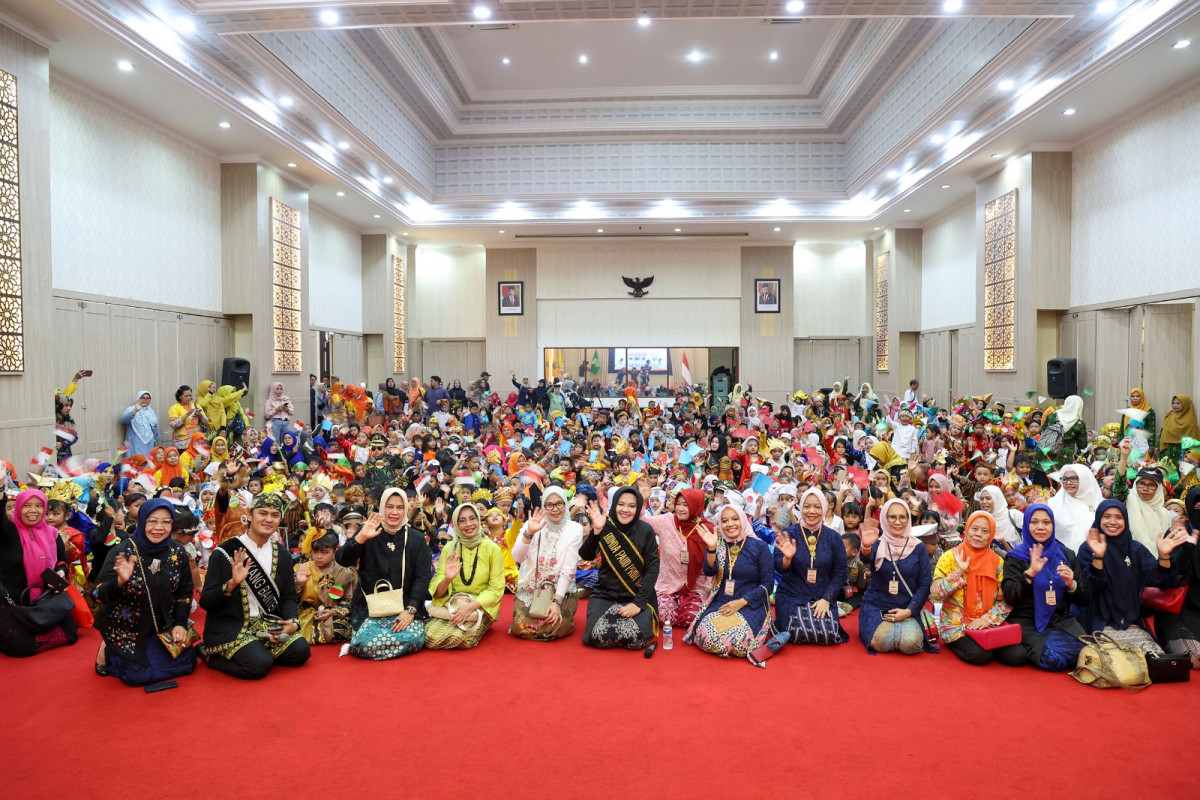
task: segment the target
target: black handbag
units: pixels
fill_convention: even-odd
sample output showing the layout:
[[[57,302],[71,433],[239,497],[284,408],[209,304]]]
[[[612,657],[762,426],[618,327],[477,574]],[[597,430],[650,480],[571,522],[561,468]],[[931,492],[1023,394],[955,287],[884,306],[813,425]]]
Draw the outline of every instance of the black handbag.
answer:
[[[44,586],[42,594],[31,604],[18,603],[14,601],[2,583],[0,583],[0,595],[12,608],[13,615],[19,624],[32,634],[41,634],[60,626],[70,615],[74,608],[74,602],[67,594],[55,590],[49,581],[43,580]],[[26,597],[22,592],[22,601]],[[33,587],[28,587],[26,593]]]
[[[1146,659],[1148,672],[1151,683],[1165,683],[1186,682],[1190,681],[1191,663],[1190,653],[1185,652],[1179,653],[1165,653],[1161,655],[1147,655]]]

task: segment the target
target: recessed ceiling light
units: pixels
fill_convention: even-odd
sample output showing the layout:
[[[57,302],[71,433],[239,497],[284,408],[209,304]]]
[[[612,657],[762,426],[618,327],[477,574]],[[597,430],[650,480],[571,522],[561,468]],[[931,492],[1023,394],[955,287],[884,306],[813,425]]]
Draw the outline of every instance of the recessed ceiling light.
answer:
[[[775,227],[773,228],[774,232],[780,232],[781,230],[781,228],[779,227]]]
[[[343,197],[345,196],[345,192],[343,191],[339,191],[335,194],[339,197]]]
[[[383,179],[383,183],[389,185],[393,184],[393,178],[390,176],[385,176]]]
[[[117,67],[120,71],[127,72],[133,71],[134,67],[130,61],[126,60],[119,60],[117,63]]]
[[[402,237],[403,236],[408,236],[409,234],[409,232],[408,231],[405,231],[401,232]]]
[[[1112,14],[1117,8],[1117,4],[1116,0],[1101,0],[1096,7],[1096,13],[1101,14]]]
[[[505,230],[501,229],[502,230],[498,230],[498,234],[505,234],[506,232]]]
[[[890,170],[886,173],[886,177],[893,180],[898,178],[900,175],[899,171],[895,170]]]
[[[338,12],[328,8],[320,13],[319,18],[322,23],[328,25],[334,25],[338,23],[340,19]]]
[[[962,10],[963,6],[962,0],[944,0],[942,7],[944,12],[949,13],[955,13]]]
[[[799,13],[804,10],[805,4],[802,0],[789,0],[784,9],[789,13]]]
[[[585,54],[579,54],[578,60],[580,64],[588,64],[588,56]]]
[[[1076,114],[1076,109],[1072,107],[1066,109],[1062,112],[1064,116],[1072,116]]]
[[[880,227],[877,226],[873,228],[873,230],[878,231],[880,230]]]
[[[296,168],[297,164],[294,162],[288,162],[287,165],[288,168]]]
[[[693,50],[688,53],[686,57],[689,62],[694,63],[698,63],[704,60],[704,54],[697,50]]]
[[[473,15],[476,19],[485,20],[491,17],[492,13],[491,9],[484,5],[476,5],[473,10]]]
[[[511,61],[509,57],[503,57],[501,61],[503,65],[508,65],[512,62]]]
[[[192,18],[184,16],[177,16],[171,20],[171,26],[178,32],[185,35],[189,35],[194,33],[196,29],[195,21]]]
[[[231,128],[231,124],[227,121],[220,121],[218,124],[219,127],[223,129],[227,129]]]
[[[1015,82],[1010,79],[1003,79],[998,84],[998,88],[1002,91],[1011,91],[1015,86]]]
[[[675,227],[674,232],[680,232],[683,230],[680,228],[676,228]]]
[[[1191,44],[1190,40],[1186,39],[1181,39],[1174,44],[1172,48],[1178,50],[1187,48]]]
[[[603,228],[600,228],[596,229],[597,234],[598,233],[603,233],[604,231],[604,229]]]
[[[779,58],[779,53],[776,51],[771,51],[768,56],[769,60],[773,61],[777,61]]]
[[[910,207],[905,209],[903,209],[903,213],[910,213],[911,211]]]
[[[381,217],[381,215],[379,214],[375,214],[372,216],[376,219],[382,218]]]
[[[346,141],[341,141],[337,144],[339,149],[344,150],[348,149],[351,145]]]
[[[651,17],[646,13],[644,13],[639,16],[637,24],[642,27],[648,27],[651,23]]]
[[[279,98],[279,103],[282,107],[289,108],[294,105],[294,100],[289,96],[283,96]]]
[[[936,145],[939,145],[945,142],[946,138],[943,134],[934,134],[931,138],[931,142]]]
[[[993,153],[992,155],[991,153],[991,158],[996,159],[1002,158],[1004,154],[998,153]]]
[[[950,184],[944,184],[940,186],[943,189],[948,189],[950,188]]]

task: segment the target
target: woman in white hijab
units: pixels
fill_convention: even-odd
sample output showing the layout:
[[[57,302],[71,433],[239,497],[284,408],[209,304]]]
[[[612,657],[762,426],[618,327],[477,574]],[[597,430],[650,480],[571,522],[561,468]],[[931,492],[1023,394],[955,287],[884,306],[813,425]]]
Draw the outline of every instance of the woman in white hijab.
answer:
[[[1014,512],[1009,509],[1007,501],[1001,489],[993,485],[987,485],[981,489],[978,499],[980,509],[992,516],[996,526],[995,541],[1001,543],[1006,551],[1021,543],[1022,539],[1021,527],[1023,523],[1023,514],[1017,517],[1021,524],[1014,524],[1013,517]]]
[[[567,510],[568,500],[563,489],[555,486],[544,491],[541,507],[524,524],[512,548],[513,559],[521,566],[515,595],[513,620],[509,633],[518,638],[546,641],[570,636],[574,628],[573,619],[578,603],[575,582],[576,568],[579,561],[579,548],[583,540],[583,527],[570,518]],[[543,588],[553,594],[544,612],[537,600],[537,593]]]
[[[1054,514],[1056,537],[1074,552],[1086,541],[1089,530],[1094,526],[1096,509],[1103,499],[1099,485],[1090,470],[1078,464],[1067,464],[1059,473],[1050,476],[1061,484],[1061,488],[1047,503]]]
[[[1084,408],[1084,401],[1079,395],[1072,395],[1066,398],[1062,407],[1049,414],[1044,422],[1038,442],[1039,448],[1054,465],[1065,465],[1076,461],[1078,454],[1085,451],[1088,445],[1086,423],[1081,419]],[[1059,423],[1056,429],[1055,422]]]
[[[1171,525],[1171,513],[1166,509],[1163,484],[1164,478],[1161,468],[1144,468],[1138,472],[1134,485],[1134,492],[1129,494],[1126,503],[1130,531],[1135,539],[1156,554],[1158,539]]]

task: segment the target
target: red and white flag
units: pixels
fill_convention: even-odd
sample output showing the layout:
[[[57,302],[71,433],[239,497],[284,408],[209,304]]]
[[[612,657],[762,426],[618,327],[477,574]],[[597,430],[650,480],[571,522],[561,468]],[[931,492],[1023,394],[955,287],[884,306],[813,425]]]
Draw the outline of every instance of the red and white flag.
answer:
[[[690,370],[690,366],[685,352],[682,356],[682,374],[685,384],[690,385],[692,384],[692,378]]]

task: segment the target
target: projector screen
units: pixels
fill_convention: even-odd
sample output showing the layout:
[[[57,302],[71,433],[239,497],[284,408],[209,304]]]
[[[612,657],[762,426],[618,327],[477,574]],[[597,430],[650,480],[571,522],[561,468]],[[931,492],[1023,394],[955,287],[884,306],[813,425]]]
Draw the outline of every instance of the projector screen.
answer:
[[[669,358],[669,348],[609,348],[609,371],[615,372],[626,368],[627,363],[630,369],[641,369],[646,362],[650,362],[652,374],[664,374],[668,372]]]

